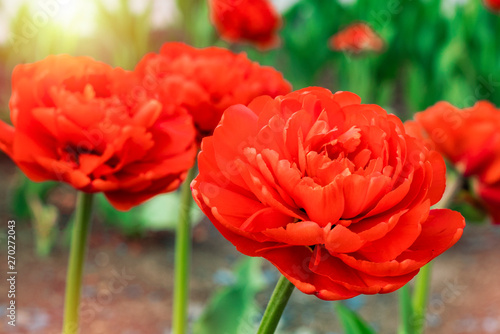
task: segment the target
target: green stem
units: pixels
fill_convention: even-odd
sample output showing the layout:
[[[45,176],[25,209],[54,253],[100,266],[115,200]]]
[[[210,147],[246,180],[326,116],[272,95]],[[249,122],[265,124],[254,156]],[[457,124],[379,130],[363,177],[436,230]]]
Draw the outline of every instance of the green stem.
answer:
[[[77,334],[79,330],[79,311],[81,288],[85,255],[88,236],[90,231],[90,220],[92,208],[92,203],[93,195],[81,192],[78,195],[75,218],[72,233],[68,268],[66,284],[65,305],[64,313],[63,334]]]
[[[176,233],[175,252],[175,266],[174,297],[172,334],[185,334],[187,330],[188,293],[189,283],[190,255],[191,245],[191,232],[190,211],[193,200],[190,185],[195,175],[196,167],[193,167],[188,173],[188,175],[182,186],[181,193],[181,204]]]
[[[284,276],[281,276],[276,286],[269,302],[266,309],[257,334],[270,334],[274,333],[280,320],[281,316],[290,297],[294,289],[294,285]]]
[[[413,334],[412,325],[413,321],[412,316],[413,313],[412,308],[410,292],[408,284],[404,285],[398,292],[399,297],[400,319],[400,323],[399,334]]]
[[[432,270],[431,269],[431,263],[429,263],[421,268],[415,283],[412,302],[414,312],[412,319],[412,326],[414,334],[420,334],[423,332],[425,321],[425,313],[427,305],[430,288],[430,282]]]

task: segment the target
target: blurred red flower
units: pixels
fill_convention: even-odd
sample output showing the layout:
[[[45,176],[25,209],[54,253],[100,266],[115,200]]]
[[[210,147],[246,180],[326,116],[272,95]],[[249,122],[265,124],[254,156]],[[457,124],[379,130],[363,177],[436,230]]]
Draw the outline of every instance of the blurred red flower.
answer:
[[[406,126],[412,134],[423,136],[427,142],[429,146],[437,150],[450,160],[465,177],[476,176],[476,190],[489,209],[495,223],[500,224],[500,110],[488,101],[479,101],[471,108],[460,109],[446,102],[440,102],[424,111],[415,115],[415,122],[407,122]]]
[[[61,55],[49,57],[36,63],[16,66],[12,76],[12,96],[10,102],[12,126],[0,122],[0,149],[6,152],[25,174],[34,181],[56,180],[66,182],[83,192],[103,192],[116,209],[126,210],[160,193],[175,190],[184,179],[188,170],[194,163],[196,153],[195,132],[190,115],[184,110],[166,108],[156,100],[129,94],[140,83],[132,72],[116,69],[87,57],[73,57]]]
[[[487,7],[493,11],[497,12],[500,11],[500,0],[484,0],[484,3],[486,6]]]
[[[253,43],[261,49],[268,49],[279,45],[279,39],[277,32],[281,25],[281,18],[274,8],[271,2],[267,0],[209,0],[210,16],[212,21],[222,38],[230,42],[238,42],[247,41]]]
[[[291,92],[291,85],[283,78],[282,74],[271,67],[263,66],[249,60],[245,54],[235,54],[223,48],[213,47],[198,49],[181,43],[173,42],[164,44],[159,54],[152,53],[145,56],[136,67],[136,71],[143,79],[144,85],[154,91],[159,89],[165,91],[169,101],[186,108],[192,114],[198,133],[198,139],[211,133],[218,123],[224,110],[234,104],[247,104],[254,98],[261,95],[269,95],[273,97]]]
[[[227,109],[213,136],[204,138],[199,156],[199,175],[191,185],[196,202],[222,234],[244,254],[267,258],[302,292],[330,300],[351,298],[359,294],[388,293],[402,287],[427,263],[453,245],[461,236],[465,221],[459,213],[449,210],[430,210],[430,206],[439,201],[445,188],[445,165],[442,157],[436,152],[427,149],[421,141],[407,135],[401,120],[375,105],[362,105],[357,95],[347,92],[332,93],[324,88],[306,88],[275,99],[268,97],[257,98],[246,107],[238,104]]]
[[[381,52],[384,46],[384,42],[374,30],[367,24],[361,22],[352,24],[342,30],[331,37],[330,44],[333,49],[337,51],[345,51],[355,53],[359,53],[367,51]]]

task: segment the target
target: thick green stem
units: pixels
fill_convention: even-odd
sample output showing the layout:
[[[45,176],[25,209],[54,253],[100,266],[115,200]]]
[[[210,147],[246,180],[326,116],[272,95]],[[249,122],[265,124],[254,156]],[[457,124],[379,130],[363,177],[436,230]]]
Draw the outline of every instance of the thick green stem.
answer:
[[[194,167],[188,172],[188,176],[182,186],[181,193],[181,204],[178,222],[176,232],[175,255],[175,267],[174,296],[172,334],[183,334],[187,333],[187,321],[189,278],[190,262],[191,240],[191,232],[190,211],[193,200],[190,185],[195,175],[196,167]]]
[[[284,276],[281,276],[276,286],[269,302],[266,309],[257,334],[270,334],[274,333],[280,320],[281,316],[290,297],[294,289],[294,285]]]
[[[425,313],[427,305],[430,288],[430,282],[432,270],[431,269],[432,264],[428,263],[426,266],[422,267],[420,271],[416,280],[414,289],[412,302],[414,313],[413,312],[412,323],[413,333],[417,334],[421,334],[423,332],[425,321]]]
[[[75,218],[72,234],[66,285],[65,303],[63,329],[63,334],[77,334],[79,330],[79,312],[81,288],[85,255],[88,236],[90,231],[90,220],[92,208],[92,203],[93,195],[81,192],[78,196]]]
[[[411,300],[410,292],[408,284],[407,284],[398,291],[399,299],[400,325],[398,333],[401,334],[413,334],[412,323],[413,325],[413,314]]]

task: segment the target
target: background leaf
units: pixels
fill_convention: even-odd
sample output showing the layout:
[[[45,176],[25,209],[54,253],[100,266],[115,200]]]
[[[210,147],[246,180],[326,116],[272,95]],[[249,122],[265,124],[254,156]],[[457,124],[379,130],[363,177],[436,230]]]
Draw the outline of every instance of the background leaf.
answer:
[[[256,332],[256,316],[259,314],[258,309],[254,301],[256,295],[265,285],[261,269],[261,259],[248,257],[242,260],[235,271],[236,281],[233,285],[229,286],[218,291],[214,294],[206,307],[203,313],[194,325],[193,330],[193,334],[252,334]]]
[[[344,306],[341,302],[336,302],[335,307],[336,311],[343,328],[345,334],[376,334],[375,330],[370,327],[357,313]]]

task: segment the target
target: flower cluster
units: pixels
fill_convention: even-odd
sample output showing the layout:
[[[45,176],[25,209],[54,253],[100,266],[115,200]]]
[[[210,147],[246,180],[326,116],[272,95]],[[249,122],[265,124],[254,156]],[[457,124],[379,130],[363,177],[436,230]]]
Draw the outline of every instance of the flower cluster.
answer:
[[[438,202],[445,188],[445,165],[443,159],[436,151],[430,150],[419,140],[407,134],[401,121],[378,106],[361,104],[358,96],[348,92],[333,93],[324,88],[306,88],[275,99],[268,97],[257,98],[246,107],[241,105],[228,108],[213,135],[204,139],[199,157],[199,176],[191,183],[195,200],[219,231],[244,254],[264,257],[274,264],[300,291],[330,300],[350,298],[359,294],[387,293],[402,287],[418,272],[421,267],[450,247],[460,238],[464,224],[464,218],[456,212],[444,209],[430,211],[430,206]]]
[[[199,175],[191,185],[195,200],[221,233],[244,254],[266,258],[303,292],[330,300],[350,298],[360,294],[388,293],[402,287],[427,263],[450,247],[460,238],[464,225],[464,218],[455,211],[429,208],[440,200],[444,191],[446,167],[439,151],[444,153],[468,175],[477,175],[484,199],[497,199],[500,175],[497,171],[500,120],[498,110],[484,101],[464,112],[443,103],[415,116],[418,123],[408,123],[406,128],[399,119],[378,106],[361,104],[359,96],[348,92],[332,93],[325,88],[311,87],[290,93],[291,86],[278,71],[250,61],[245,55],[214,47],[197,49],[181,43],[166,43],[159,54],[147,54],[132,72],[114,68],[86,57],[51,56],[40,62],[17,66],[12,76],[11,125],[0,122],[0,146],[33,181],[61,180],[86,193],[103,192],[116,208],[126,210],[160,193],[176,190],[193,164],[200,142]],[[436,151],[423,136],[422,128],[447,140],[436,141]],[[441,129],[443,119],[458,122]],[[467,131],[458,120],[467,116]]]
[[[117,209],[126,210],[158,194],[177,189],[194,163],[199,142],[203,136],[211,133],[219,121],[225,108],[233,104],[246,103],[258,96],[267,94],[273,97],[290,92],[291,87],[278,71],[252,62],[243,54],[236,54],[221,48],[196,49],[181,43],[166,43],[160,54],[146,55],[134,71],[127,71],[104,64],[87,57],[51,56],[40,62],[17,66],[12,77],[12,95],[10,103],[12,126],[0,121],[0,148],[8,154],[28,177],[35,181],[56,180],[70,183],[74,188],[88,193],[103,192]]]

